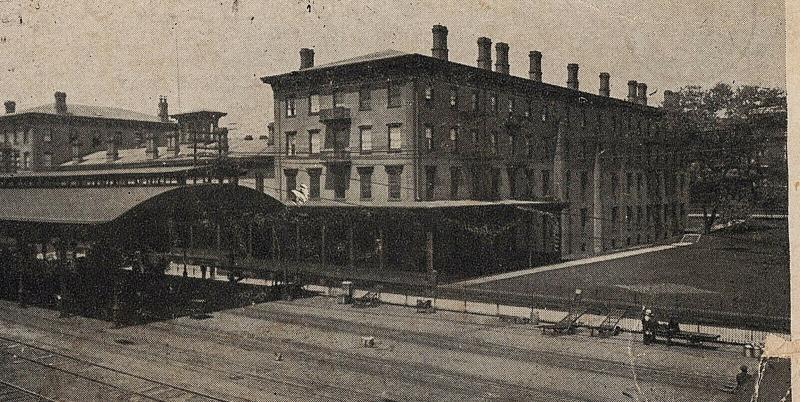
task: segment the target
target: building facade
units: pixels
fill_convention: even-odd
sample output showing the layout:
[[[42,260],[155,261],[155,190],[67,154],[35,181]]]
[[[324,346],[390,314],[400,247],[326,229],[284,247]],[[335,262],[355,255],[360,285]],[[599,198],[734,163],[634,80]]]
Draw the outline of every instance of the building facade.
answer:
[[[55,103],[17,111],[15,101],[5,101],[5,114],[0,116],[0,170],[4,173],[25,172],[47,170],[69,161],[79,163],[84,156],[102,150],[107,150],[109,160],[113,162],[118,156],[118,150],[148,145],[152,148],[165,144],[169,135],[177,130],[177,125],[168,118],[166,97],[159,100],[159,116],[153,116],[119,108],[70,104],[66,103],[66,93],[55,92]]]
[[[266,182],[266,189],[283,201],[292,196],[289,191],[305,183],[311,201],[366,205],[398,205],[423,201],[520,199],[563,202],[568,204],[559,217],[561,233],[560,253],[567,258],[657,242],[682,232],[685,222],[688,185],[679,151],[681,142],[661,109],[647,105],[647,84],[628,81],[628,100],[610,98],[609,74],[600,74],[598,95],[579,90],[578,64],[568,64],[566,88],[541,82],[541,52],[529,52],[530,75],[526,78],[509,75],[508,44],[497,42],[495,70],[492,66],[491,39],[478,38],[478,66],[471,66],[448,61],[447,28],[438,25],[434,27],[432,56],[386,51],[315,67],[313,50],[302,48],[300,70],[261,78],[273,88],[275,102],[269,153],[276,155],[276,180]]]

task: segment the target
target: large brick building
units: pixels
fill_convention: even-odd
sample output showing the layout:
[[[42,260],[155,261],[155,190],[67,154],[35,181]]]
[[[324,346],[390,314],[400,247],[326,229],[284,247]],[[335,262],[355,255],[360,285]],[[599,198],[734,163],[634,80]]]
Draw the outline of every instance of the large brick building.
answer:
[[[300,70],[261,78],[273,88],[275,103],[268,153],[276,155],[276,180],[266,187],[283,201],[290,197],[289,190],[306,183],[311,202],[373,206],[404,205],[421,201],[514,199],[567,202],[561,214],[561,255],[572,257],[655,242],[680,233],[684,227],[688,186],[679,149],[682,140],[670,129],[670,120],[661,109],[647,105],[647,84],[629,81],[626,101],[610,97],[609,74],[600,73],[598,95],[579,90],[578,64],[567,65],[567,87],[541,83],[541,52],[530,51],[530,75],[526,78],[509,75],[509,46],[497,42],[495,70],[492,66],[491,39],[479,37],[477,67],[448,61],[447,28],[434,25],[432,57],[390,50],[323,65],[314,65],[314,50],[302,48]]]
[[[177,131],[177,125],[169,119],[166,98],[159,98],[159,116],[153,116],[120,108],[74,104],[67,104],[65,92],[56,92],[54,103],[17,111],[15,101],[5,101],[5,114],[0,115],[0,172],[7,173],[48,170],[65,162],[73,160],[77,163],[86,155],[106,149],[110,160],[117,160],[117,150],[147,145],[151,148],[166,144],[169,134]]]

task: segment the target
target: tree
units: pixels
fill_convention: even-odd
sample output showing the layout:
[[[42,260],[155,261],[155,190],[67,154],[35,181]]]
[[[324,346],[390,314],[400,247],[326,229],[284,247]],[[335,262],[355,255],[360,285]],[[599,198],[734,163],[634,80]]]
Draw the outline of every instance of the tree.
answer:
[[[704,89],[698,86],[687,86],[672,95],[672,99],[665,99],[665,106],[674,120],[673,125],[684,131],[690,164],[690,201],[695,207],[702,208],[705,234],[709,232],[716,221],[721,215],[725,220],[746,219],[760,200],[769,199],[769,194],[761,194],[768,189],[760,184],[764,182],[763,172],[759,168],[756,157],[766,144],[763,131],[758,129],[759,121],[756,117],[768,112],[786,112],[786,93],[780,89],[745,85],[736,88],[724,83],[720,83],[709,89]]]

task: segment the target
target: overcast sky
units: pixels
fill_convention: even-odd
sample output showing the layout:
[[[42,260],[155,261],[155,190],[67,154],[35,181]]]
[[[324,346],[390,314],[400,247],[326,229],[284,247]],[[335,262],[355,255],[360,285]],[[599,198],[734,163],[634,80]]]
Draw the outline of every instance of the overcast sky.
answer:
[[[272,92],[258,77],[295,70],[299,64],[298,50],[303,47],[315,48],[317,65],[388,48],[430,55],[432,24],[443,24],[449,28],[450,60],[475,65],[479,35],[510,44],[511,74],[528,77],[528,51],[543,51],[543,81],[565,86],[567,63],[580,63],[580,89],[597,93],[599,71],[611,73],[612,97],[624,98],[629,78],[648,83],[649,92],[658,91],[650,103],[660,103],[662,91],[690,84],[709,86],[719,82],[785,87],[785,21],[783,0],[613,0],[609,1],[571,0],[507,1],[471,0],[407,0],[401,3],[346,0],[219,0],[215,2],[141,0],[0,0],[0,99],[17,101],[18,109],[53,102],[53,91],[66,91],[67,102],[115,106],[156,114],[158,95],[168,95],[171,113],[200,108],[214,109],[230,113],[223,122],[238,129],[238,134],[262,134],[272,117]]]

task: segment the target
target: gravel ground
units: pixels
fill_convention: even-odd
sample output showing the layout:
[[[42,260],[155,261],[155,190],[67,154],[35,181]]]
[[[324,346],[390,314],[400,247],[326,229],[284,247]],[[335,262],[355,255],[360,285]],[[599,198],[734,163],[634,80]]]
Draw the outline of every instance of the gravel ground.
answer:
[[[116,329],[106,322],[77,317],[58,320],[56,312],[36,308],[20,309],[16,304],[0,301],[0,336],[22,340],[172,384],[201,391],[224,400],[369,400],[470,400],[568,401],[577,400],[724,401],[731,397],[720,389],[731,382],[740,365],[745,364],[756,370],[758,360],[742,357],[738,348],[715,349],[657,345],[643,346],[636,336],[624,334],[614,338],[594,338],[582,333],[572,336],[548,337],[531,325],[502,323],[489,317],[440,312],[428,315],[415,313],[413,309],[393,306],[359,309],[336,304],[333,299],[320,297],[287,302],[274,302],[218,312],[203,320],[184,318]],[[362,336],[374,337],[375,347],[367,348],[360,345]],[[86,400],[103,400],[95,394],[86,396]],[[14,368],[8,365],[0,368],[0,373]]]

